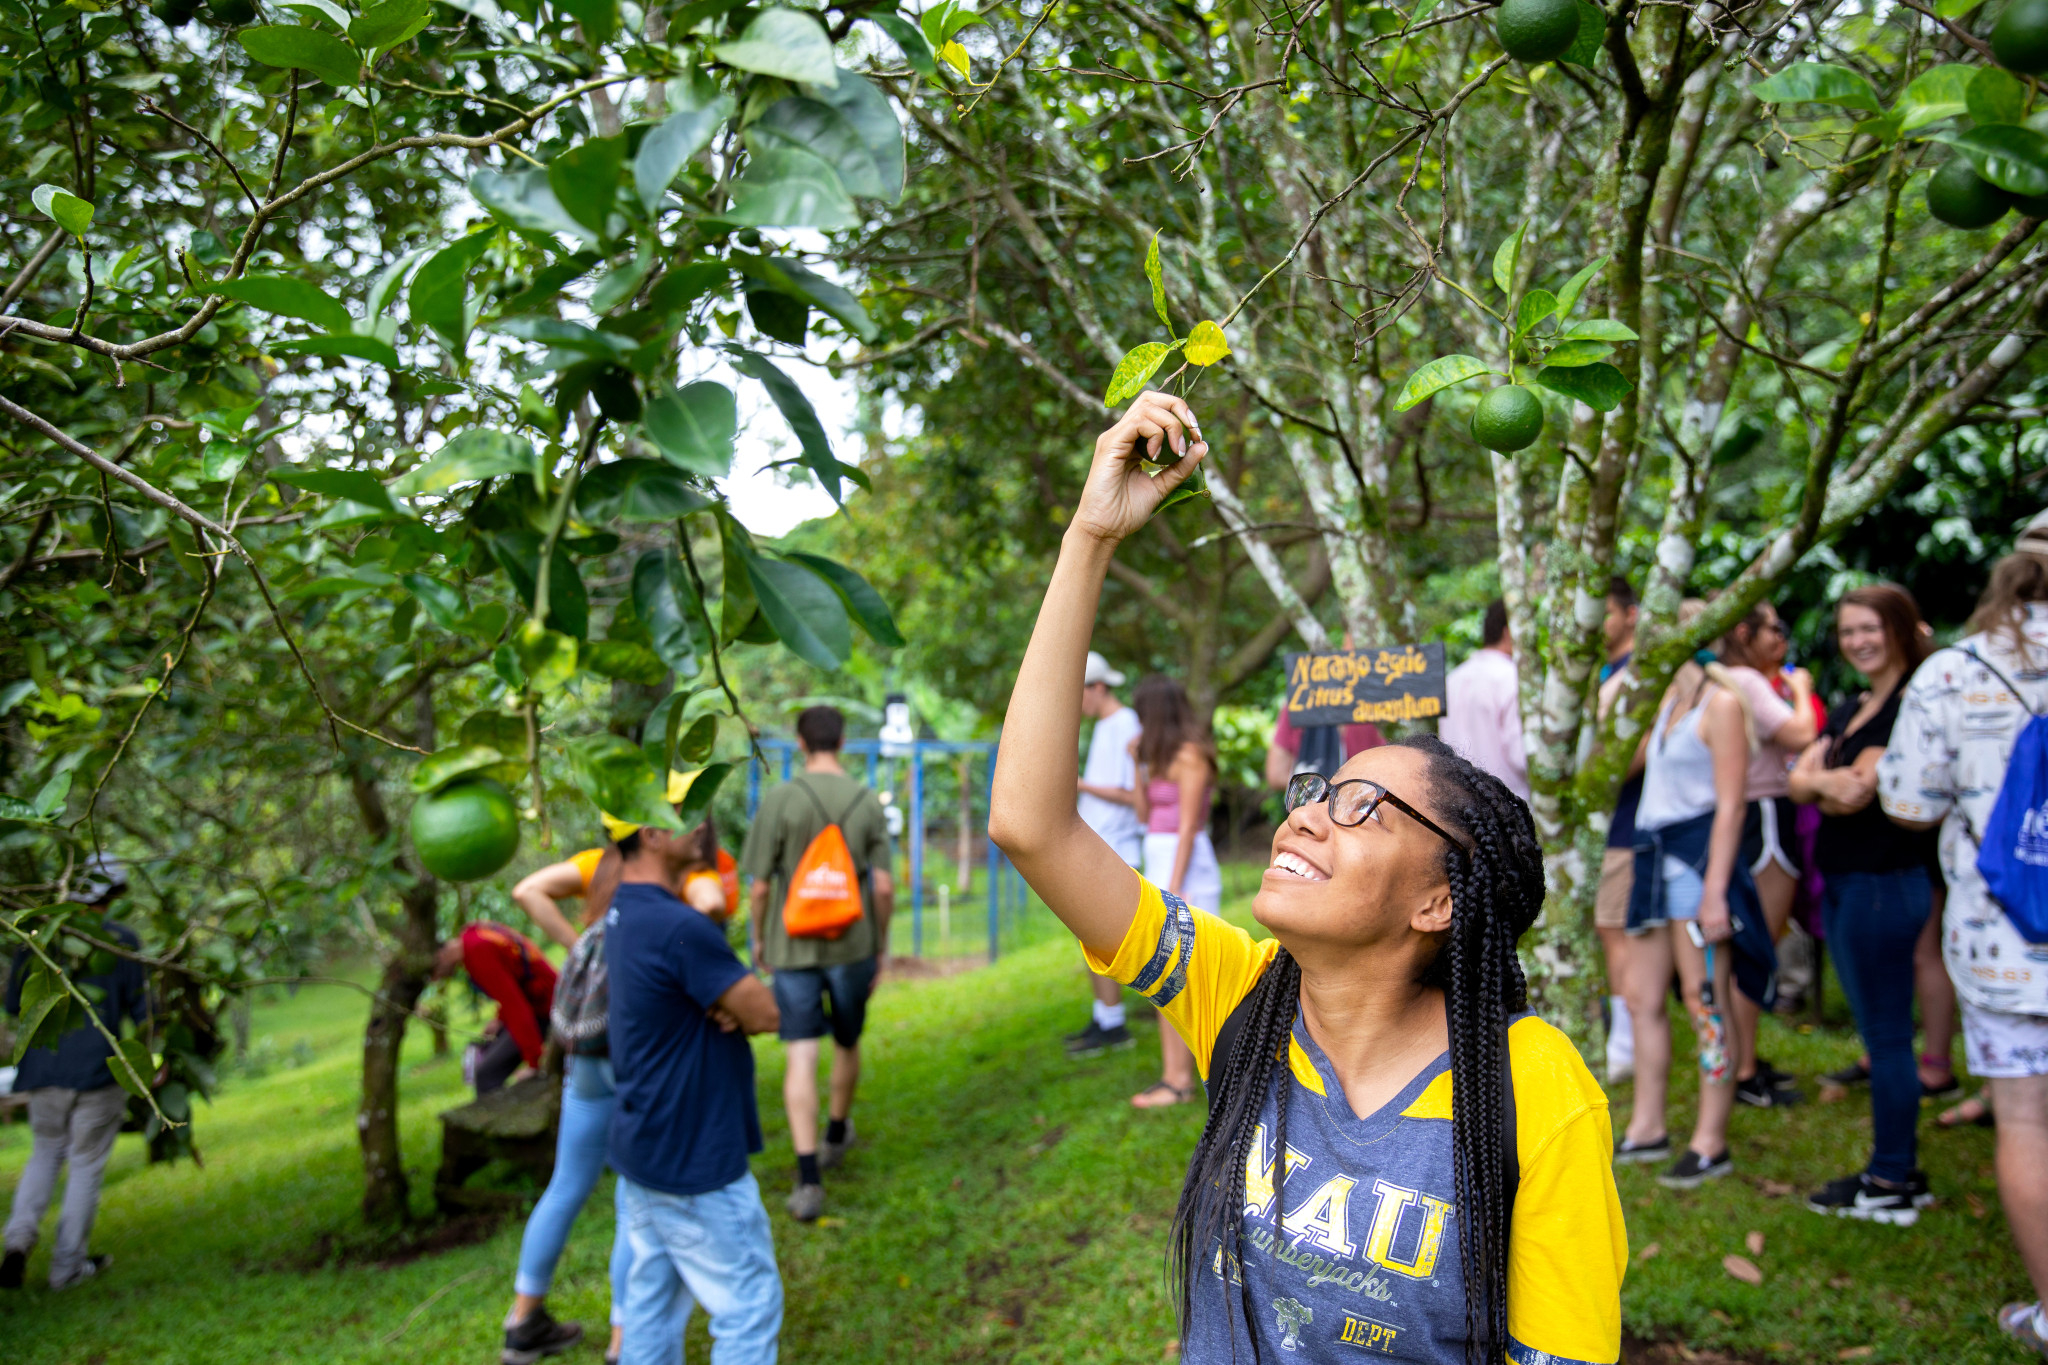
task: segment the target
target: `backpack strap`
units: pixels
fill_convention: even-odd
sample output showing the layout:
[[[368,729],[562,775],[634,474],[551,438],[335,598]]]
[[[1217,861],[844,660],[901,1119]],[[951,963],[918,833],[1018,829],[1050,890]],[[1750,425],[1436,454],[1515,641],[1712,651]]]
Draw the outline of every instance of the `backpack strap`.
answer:
[[[1521,1173],[1518,1148],[1518,1119],[1510,1049],[1510,1057],[1503,1097],[1504,1130],[1503,1155],[1505,1185],[1511,1203],[1519,1187]],[[1212,1049],[1210,1070],[1212,1075],[1221,1066],[1227,1065],[1242,1032],[1251,995],[1249,991],[1232,1009],[1220,1029]],[[1205,1082],[1211,1118],[1215,1112],[1215,1089]]]
[[[2002,672],[1979,654],[1974,649],[1965,647],[1961,652],[1993,674],[2015,697],[2031,718],[2040,719],[2044,713],[2035,711],[2017,685]]]

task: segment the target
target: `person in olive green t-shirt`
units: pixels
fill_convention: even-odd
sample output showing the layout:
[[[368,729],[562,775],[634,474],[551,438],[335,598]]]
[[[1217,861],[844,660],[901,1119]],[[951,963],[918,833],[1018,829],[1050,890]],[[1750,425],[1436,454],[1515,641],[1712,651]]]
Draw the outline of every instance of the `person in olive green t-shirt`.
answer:
[[[798,1166],[797,1182],[787,1204],[793,1217],[808,1223],[818,1217],[825,1205],[820,1171],[838,1165],[853,1142],[850,1114],[859,1075],[859,1045],[869,994],[886,955],[893,900],[889,839],[884,811],[875,793],[846,774],[838,761],[845,723],[839,710],[821,705],[804,710],[796,722],[805,771],[763,797],[742,851],[741,868],[751,880],[750,936],[756,962],[769,969],[781,1016],[779,1033],[788,1054],[783,1094]],[[862,885],[863,916],[836,939],[792,938],[784,930],[782,911],[790,876],[828,820],[840,824]],[[834,1042],[828,1120],[821,1152],[819,1144],[817,1062],[828,1026]]]

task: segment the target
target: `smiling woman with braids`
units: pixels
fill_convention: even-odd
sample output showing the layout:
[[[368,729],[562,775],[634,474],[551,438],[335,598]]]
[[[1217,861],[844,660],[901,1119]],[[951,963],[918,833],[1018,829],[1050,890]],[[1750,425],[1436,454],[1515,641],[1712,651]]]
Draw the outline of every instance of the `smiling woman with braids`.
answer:
[[[1515,943],[1541,910],[1545,880],[1529,809],[1502,784],[1427,736],[1361,753],[1330,777],[1296,776],[1253,913],[1276,937],[1263,942],[1143,880],[1074,814],[1080,680],[1108,560],[1208,452],[1184,402],[1147,391],[1100,439],[1016,684],[993,795],[990,833],[1084,946],[1092,967],[1145,993],[1192,1047],[1210,1088],[1211,1114],[1186,1174],[1169,1253],[1186,1361],[1348,1361],[1373,1357],[1435,1362],[1615,1362],[1626,1237],[1611,1171],[1612,1138],[1603,1094],[1565,1037],[1528,1013]],[[1141,469],[1141,448],[1180,457],[1158,475]]]

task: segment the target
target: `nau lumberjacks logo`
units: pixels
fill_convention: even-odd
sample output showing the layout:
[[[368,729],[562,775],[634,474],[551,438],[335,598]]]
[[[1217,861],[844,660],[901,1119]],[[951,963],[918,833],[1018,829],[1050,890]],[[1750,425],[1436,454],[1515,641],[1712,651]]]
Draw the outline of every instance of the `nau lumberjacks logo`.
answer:
[[[1282,1348],[1289,1351],[1298,1350],[1300,1343],[1299,1331],[1311,1323],[1314,1315],[1309,1307],[1290,1297],[1274,1300],[1273,1305],[1276,1317],[1276,1324],[1283,1333]]]

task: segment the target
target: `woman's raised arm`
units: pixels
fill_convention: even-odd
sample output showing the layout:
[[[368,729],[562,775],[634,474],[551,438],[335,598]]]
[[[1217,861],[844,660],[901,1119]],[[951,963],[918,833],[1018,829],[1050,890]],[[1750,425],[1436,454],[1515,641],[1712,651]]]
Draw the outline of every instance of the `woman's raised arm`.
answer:
[[[1108,563],[1120,541],[1141,528],[1168,494],[1184,480],[1208,452],[1191,409],[1179,399],[1147,390],[1098,441],[1083,494],[1063,538],[1060,554],[1014,687],[991,796],[990,834],[1041,898],[1086,946],[1105,956],[1115,953],[1128,927],[1137,902],[1136,873],[1083,822],[1076,811],[1081,693],[1086,656]],[[1149,475],[1142,466],[1143,453],[1167,449],[1181,457],[1164,470]]]

